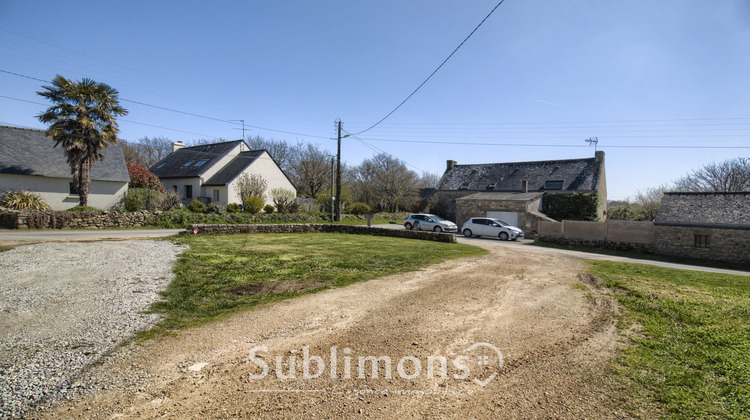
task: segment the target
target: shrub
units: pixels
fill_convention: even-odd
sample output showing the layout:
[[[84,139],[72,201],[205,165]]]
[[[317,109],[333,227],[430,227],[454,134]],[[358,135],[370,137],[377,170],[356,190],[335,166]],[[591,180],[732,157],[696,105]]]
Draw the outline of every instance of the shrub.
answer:
[[[552,218],[558,220],[567,220],[596,221],[598,218],[598,195],[590,193],[555,194],[545,193],[543,197],[542,212]]]
[[[216,202],[212,202],[207,205],[204,211],[204,213],[209,214],[223,214],[226,212],[226,208],[222,205],[221,204]]]
[[[256,214],[263,208],[264,204],[262,197],[253,195],[245,198],[243,202],[244,210],[252,214]]]
[[[197,213],[202,213],[205,209],[205,204],[198,200],[194,200],[188,205],[188,209],[192,212]]]
[[[263,209],[265,213],[269,214],[274,213],[275,209],[275,208],[273,205],[267,204]]]
[[[236,213],[240,211],[240,208],[239,204],[234,203],[230,203],[227,207],[227,212],[230,213]]]
[[[164,211],[168,211],[176,208],[180,208],[181,204],[182,196],[176,189],[170,189],[161,194],[156,202],[156,208]]]
[[[153,189],[141,188],[130,188],[128,191],[124,201],[125,210],[132,212],[134,211],[149,210],[161,208],[166,193],[162,193]]]
[[[33,210],[40,211],[47,210],[51,207],[43,200],[39,194],[24,190],[17,191],[12,190],[5,193],[0,200],[0,205],[13,210]]]
[[[275,206],[279,213],[290,213],[292,209],[292,204],[295,203],[296,205],[296,197],[293,191],[282,188],[276,188],[271,190],[271,197],[273,201]]]
[[[351,214],[360,215],[366,213],[371,212],[371,209],[369,205],[365,203],[361,202],[356,202],[351,205],[351,206],[349,210]]]
[[[165,190],[158,177],[146,168],[142,166],[127,163],[127,169],[130,176],[129,188],[150,188],[159,192],[164,192]]]

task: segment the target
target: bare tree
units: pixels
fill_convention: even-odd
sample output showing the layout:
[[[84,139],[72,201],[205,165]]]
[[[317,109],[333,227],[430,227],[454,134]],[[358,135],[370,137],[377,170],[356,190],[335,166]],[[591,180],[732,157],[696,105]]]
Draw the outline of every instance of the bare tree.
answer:
[[[300,196],[307,198],[315,198],[320,191],[330,188],[330,168],[328,156],[326,152],[320,149],[318,145],[308,144],[298,146],[297,152],[291,164],[292,169],[291,176]]]
[[[270,139],[266,139],[257,135],[254,137],[248,138],[247,142],[250,148],[254,150],[264,149],[269,153],[283,171],[289,175],[292,171],[292,163],[294,160],[297,153],[297,148],[282,140]]]
[[[430,172],[424,172],[419,178],[417,185],[418,188],[437,188],[440,180],[440,176]]]
[[[267,182],[260,174],[242,174],[238,180],[238,191],[242,202],[244,203],[246,199],[251,196],[263,197],[267,188]]]
[[[694,171],[674,182],[677,190],[691,192],[741,192],[750,191],[750,159],[740,157],[724,161],[720,163],[712,163],[707,165],[700,169]]]
[[[417,194],[419,178],[416,173],[408,169],[404,162],[386,153],[382,153],[370,159],[364,160],[354,171],[354,180],[355,200],[367,203],[372,207],[387,211],[397,211],[410,208],[414,206],[418,198]]]
[[[142,137],[138,142],[139,147],[135,149],[140,151],[139,154],[144,164],[142,165],[148,168],[152,166],[168,155],[172,152],[172,140],[165,137]]]

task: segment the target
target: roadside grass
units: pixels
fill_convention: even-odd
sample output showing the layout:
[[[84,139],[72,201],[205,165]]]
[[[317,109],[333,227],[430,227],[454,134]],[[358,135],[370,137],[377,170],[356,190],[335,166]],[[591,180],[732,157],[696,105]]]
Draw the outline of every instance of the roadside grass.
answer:
[[[626,251],[602,248],[598,248],[557,244],[539,241],[535,241],[527,245],[576,251],[605,255],[617,256],[621,257],[674,263],[707,267],[746,271],[750,272],[750,265],[746,265],[733,263],[669,256],[632,251]]]
[[[613,365],[615,372],[623,379],[630,398],[630,412],[640,418],[639,407],[655,407],[666,418],[709,418],[750,419],[750,277],[722,274],[670,269],[640,264],[620,263],[589,260],[592,273],[603,280],[603,285],[611,290],[624,308],[619,327],[626,329],[635,326],[637,332],[631,335],[634,346],[628,347]]]
[[[176,243],[190,246],[178,259],[175,266],[175,278],[163,293],[163,299],[152,306],[151,311],[164,314],[164,319],[153,329],[140,335],[142,339],[174,330],[204,323],[253,306],[395,273],[411,271],[448,259],[485,254],[486,250],[471,246],[409,239],[333,233],[303,233],[299,234],[189,235],[173,239]]]

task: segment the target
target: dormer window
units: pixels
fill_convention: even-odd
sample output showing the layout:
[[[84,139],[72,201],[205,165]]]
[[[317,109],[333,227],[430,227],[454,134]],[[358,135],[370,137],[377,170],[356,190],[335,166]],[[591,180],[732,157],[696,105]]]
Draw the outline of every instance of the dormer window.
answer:
[[[548,180],[546,181],[545,182],[544,189],[547,190],[562,190],[564,181],[562,180]]]
[[[469,182],[464,182],[459,188],[460,190],[464,190],[468,189],[469,185]]]
[[[497,185],[497,182],[489,184],[488,184],[486,188],[486,190],[494,190]]]

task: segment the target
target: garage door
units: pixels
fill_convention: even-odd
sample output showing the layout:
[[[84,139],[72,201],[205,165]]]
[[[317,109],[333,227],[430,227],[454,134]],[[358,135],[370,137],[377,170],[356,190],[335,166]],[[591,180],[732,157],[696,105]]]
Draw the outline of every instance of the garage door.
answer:
[[[486,217],[499,219],[513,226],[518,226],[518,212],[491,212],[486,212]]]

